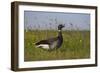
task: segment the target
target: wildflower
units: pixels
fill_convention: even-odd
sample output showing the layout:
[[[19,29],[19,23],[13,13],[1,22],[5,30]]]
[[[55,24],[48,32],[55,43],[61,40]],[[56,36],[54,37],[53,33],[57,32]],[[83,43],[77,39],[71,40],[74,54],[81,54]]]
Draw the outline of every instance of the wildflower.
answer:
[[[81,42],[82,42],[81,38],[80,41]]]

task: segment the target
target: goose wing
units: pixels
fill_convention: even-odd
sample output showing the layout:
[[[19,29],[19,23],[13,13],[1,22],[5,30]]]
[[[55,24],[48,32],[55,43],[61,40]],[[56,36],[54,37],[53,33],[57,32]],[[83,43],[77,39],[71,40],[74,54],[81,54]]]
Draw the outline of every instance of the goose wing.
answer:
[[[49,41],[45,40],[42,40],[36,43],[35,44],[35,45],[46,44],[50,44]]]
[[[55,38],[50,38],[46,40],[42,40],[36,43],[35,44],[35,45],[46,44],[50,44],[56,41],[57,41],[58,38],[57,37]]]
[[[50,44],[57,41],[58,39],[58,37],[54,37],[56,38],[51,38],[47,39]]]
[[[58,38],[57,37],[53,38],[50,38],[46,40],[42,40],[34,44],[37,45],[38,47],[47,48],[48,49],[49,48],[53,49],[56,48],[58,40]]]

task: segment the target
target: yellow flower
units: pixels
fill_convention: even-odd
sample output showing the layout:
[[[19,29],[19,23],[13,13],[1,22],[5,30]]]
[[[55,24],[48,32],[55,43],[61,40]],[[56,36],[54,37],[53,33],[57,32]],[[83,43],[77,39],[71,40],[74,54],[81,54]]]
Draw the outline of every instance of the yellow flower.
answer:
[[[82,42],[82,40],[79,41]]]

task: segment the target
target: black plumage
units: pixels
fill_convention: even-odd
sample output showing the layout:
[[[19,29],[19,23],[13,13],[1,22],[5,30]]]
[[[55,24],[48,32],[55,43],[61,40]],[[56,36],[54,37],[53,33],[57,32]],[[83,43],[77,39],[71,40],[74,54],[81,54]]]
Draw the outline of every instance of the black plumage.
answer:
[[[34,44],[39,48],[43,48],[47,49],[46,48],[46,46],[48,50],[56,49],[60,48],[63,42],[63,40],[62,31],[61,31],[64,26],[65,25],[60,24],[58,27],[58,36],[53,38],[45,39],[47,40],[42,40]],[[44,47],[44,46],[45,46],[45,47]]]

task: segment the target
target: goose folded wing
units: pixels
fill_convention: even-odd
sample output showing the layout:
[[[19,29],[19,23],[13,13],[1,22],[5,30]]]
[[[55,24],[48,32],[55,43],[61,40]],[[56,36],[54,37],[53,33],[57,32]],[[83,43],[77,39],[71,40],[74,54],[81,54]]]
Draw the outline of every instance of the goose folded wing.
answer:
[[[42,40],[34,44],[37,45],[44,44],[48,44],[50,43],[46,40]]]
[[[57,37],[53,38],[50,38],[46,40],[42,40],[34,44],[36,45],[45,44],[49,44],[49,45],[56,41],[57,41],[58,38]]]
[[[58,37],[54,37],[56,38],[49,38],[48,41],[50,44],[57,41],[58,39]]]

